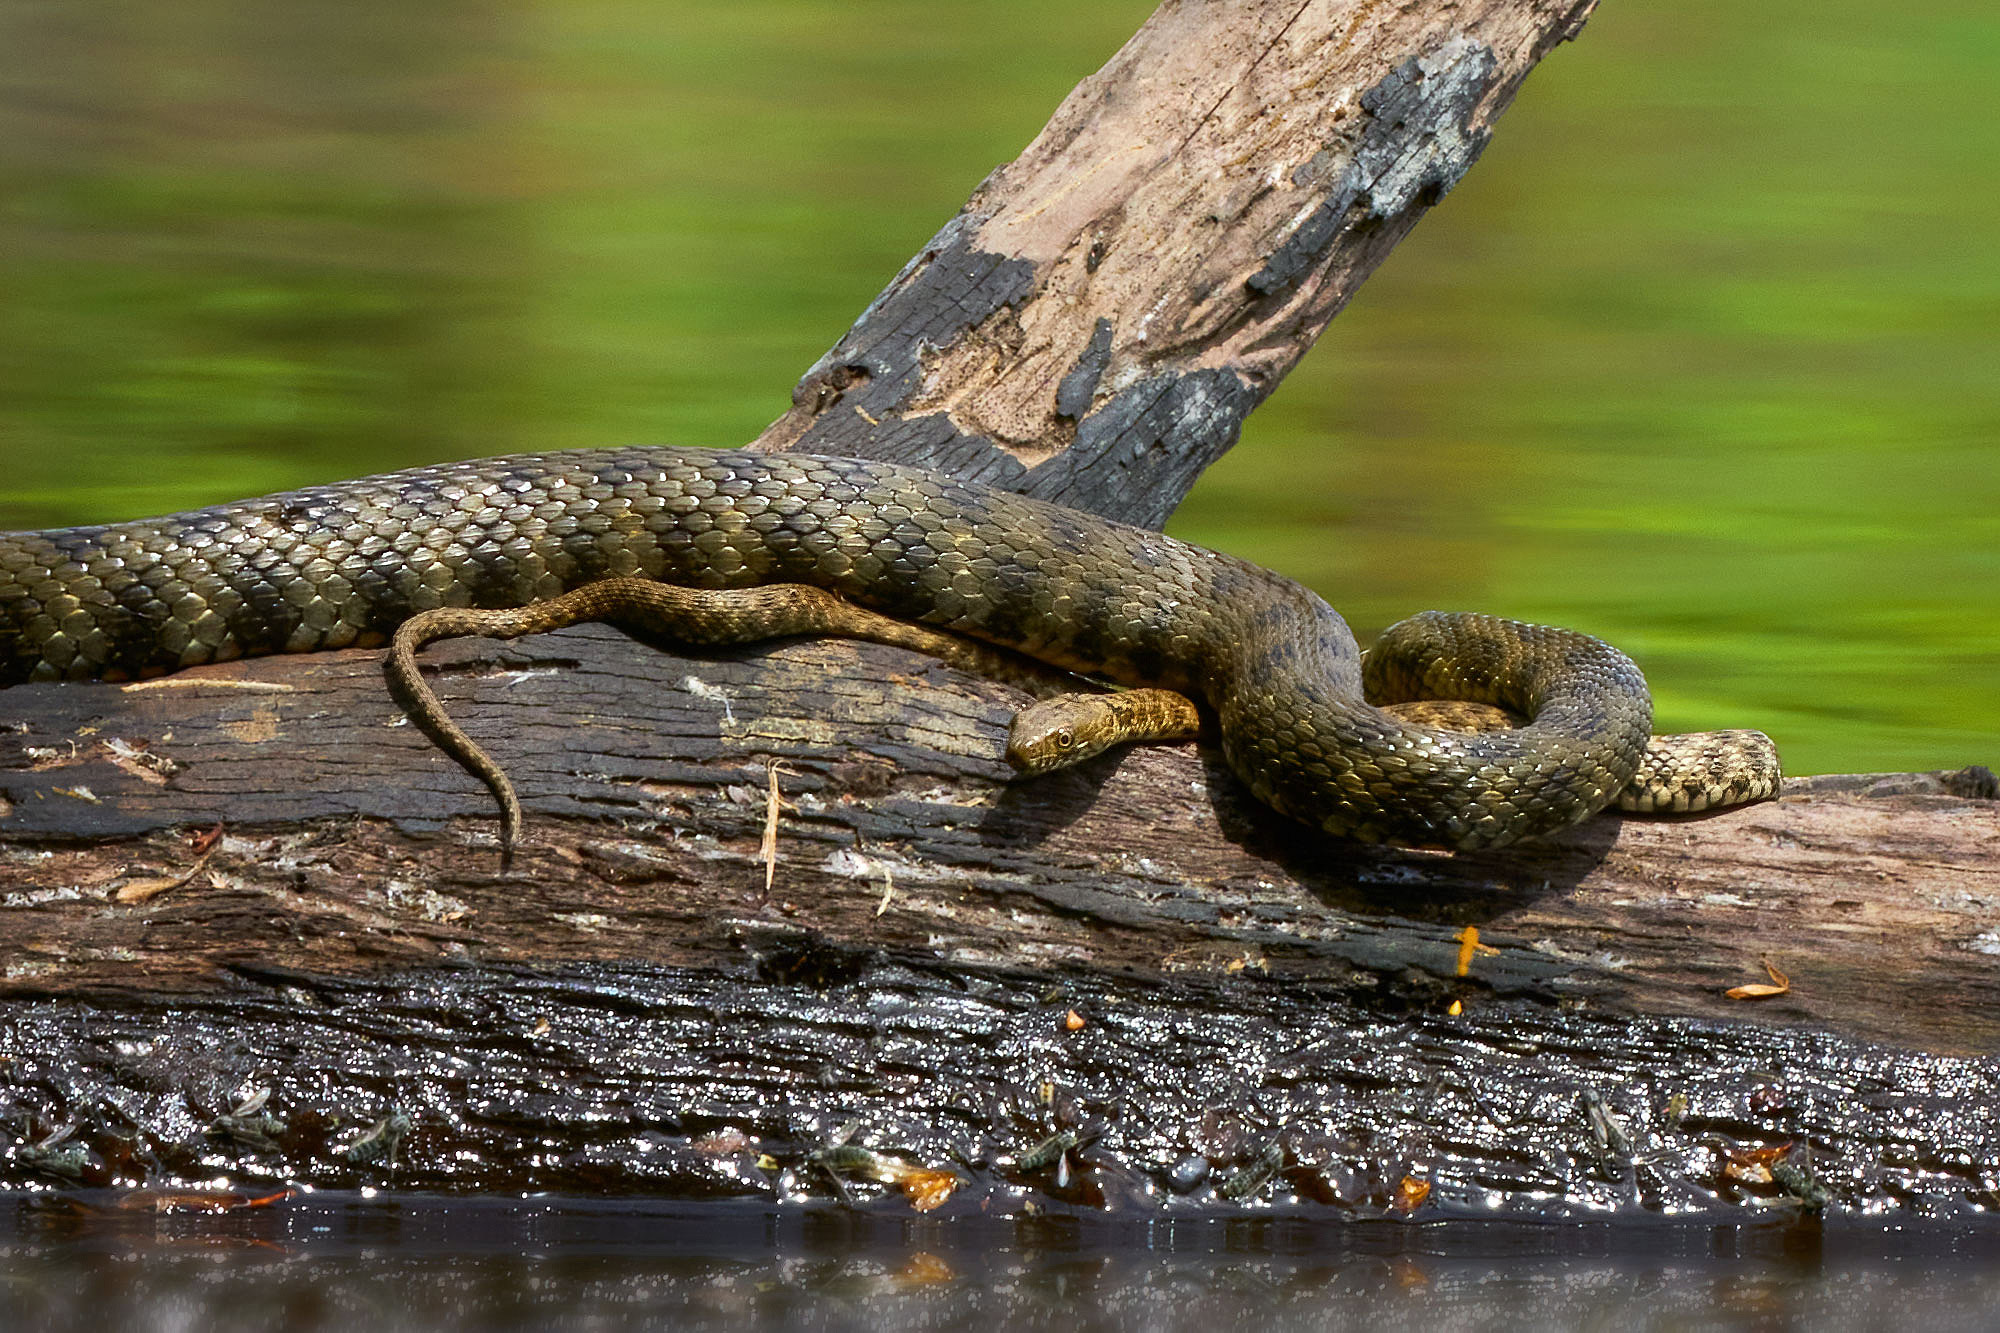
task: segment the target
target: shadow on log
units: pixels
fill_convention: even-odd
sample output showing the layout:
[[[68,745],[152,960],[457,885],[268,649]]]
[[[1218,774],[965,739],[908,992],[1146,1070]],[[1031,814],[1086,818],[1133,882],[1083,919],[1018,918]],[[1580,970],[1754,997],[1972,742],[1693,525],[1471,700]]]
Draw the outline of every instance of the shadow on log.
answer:
[[[885,1209],[1331,1208],[1343,1216],[1598,1216],[1619,1210],[1728,1218],[1885,1210],[1974,1224],[2000,1203],[2000,808],[1985,770],[1864,784],[1811,779],[1778,802],[1698,821],[1596,820],[1541,848],[1471,857],[1332,844],[1251,802],[1212,754],[1189,747],[1116,753],[1061,777],[1015,783],[999,756],[1014,693],[887,647],[814,642],[700,660],[664,657],[607,629],[579,629],[507,646],[456,644],[429,657],[453,712],[514,774],[529,811],[528,846],[503,876],[488,796],[400,719],[369,650],[234,663],[130,685],[25,686],[6,692],[0,763],[0,1114],[13,1133],[0,1184],[113,1185],[230,1178],[438,1188],[882,1198]],[[1393,243],[1470,163],[1525,72],[1589,7],[1494,1],[1448,11],[1170,3],[916,259],[800,384],[793,409],[759,443],[916,461],[1156,525]],[[1755,1003],[1724,998],[1772,961],[1790,989]]]

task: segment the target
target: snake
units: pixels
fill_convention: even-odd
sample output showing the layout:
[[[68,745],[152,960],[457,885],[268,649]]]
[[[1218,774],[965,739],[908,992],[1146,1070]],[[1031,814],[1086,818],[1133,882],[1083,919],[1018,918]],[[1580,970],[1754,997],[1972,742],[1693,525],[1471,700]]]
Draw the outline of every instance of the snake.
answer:
[[[451,633],[488,632],[506,611],[530,628],[590,617],[687,624],[691,605],[712,618],[682,633],[689,642],[735,642],[799,631],[894,637],[977,666],[1018,658],[1120,690],[1051,700],[1053,720],[1028,709],[1015,722],[1017,767],[1055,766],[1124,738],[1212,734],[1227,765],[1262,803],[1338,838],[1477,851],[1544,837],[1618,802],[1656,749],[1668,768],[1633,808],[1701,809],[1771,796],[1779,780],[1775,750],[1760,733],[1700,733],[1688,744],[1656,744],[1646,680],[1629,657],[1588,634],[1472,613],[1425,612],[1389,628],[1365,656],[1342,616],[1310,589],[1246,560],[1046,501],[903,465],[850,458],[671,446],[634,446],[535,453],[439,464],[132,522],[0,534],[0,687],[34,681],[135,679],[250,655],[376,646],[398,634],[406,685],[419,642]],[[1465,701],[1498,711],[1499,725],[1451,726],[1398,710],[1421,699]],[[646,608],[647,586],[682,590],[679,608]]]

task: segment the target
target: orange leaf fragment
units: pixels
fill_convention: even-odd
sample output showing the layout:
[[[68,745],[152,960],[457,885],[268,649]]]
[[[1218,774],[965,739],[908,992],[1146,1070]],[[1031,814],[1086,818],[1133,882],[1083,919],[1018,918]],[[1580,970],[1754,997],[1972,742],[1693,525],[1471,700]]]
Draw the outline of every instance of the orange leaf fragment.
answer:
[[[1772,1167],[1793,1152],[1797,1141],[1787,1141],[1776,1144],[1722,1147],[1723,1163],[1723,1174],[1726,1178],[1743,1183],[1762,1185],[1773,1183]]]
[[[123,1211],[184,1212],[217,1213],[270,1206],[294,1196],[295,1191],[287,1188],[260,1197],[227,1190],[168,1190],[134,1189],[120,1197],[113,1206]]]
[[[914,1169],[902,1175],[897,1183],[916,1212],[929,1212],[940,1206],[955,1191],[961,1179],[952,1172]]]
[[[1399,1183],[1391,1206],[1394,1211],[1405,1214],[1411,1214],[1425,1202],[1432,1188],[1431,1182],[1411,1176],[1405,1176]]]
[[[1771,963],[1767,956],[1761,960],[1772,980],[1771,984],[1751,983],[1731,988],[1725,994],[1727,998],[1738,1000],[1761,999],[1786,994],[1790,988],[1789,978]]]
[[[1458,935],[1459,949],[1455,974],[1460,977],[1468,977],[1474,957],[1479,953],[1495,954],[1499,951],[1491,947],[1480,945],[1478,927],[1468,925]]]
[[[1767,1166],[1791,1153],[1795,1146],[1795,1141],[1789,1140],[1782,1143],[1747,1147],[1729,1147],[1725,1151],[1732,1162],[1746,1166]]]
[[[934,1285],[955,1281],[957,1276],[950,1264],[938,1256],[928,1252],[919,1251],[911,1256],[897,1276],[899,1285],[910,1287]]]

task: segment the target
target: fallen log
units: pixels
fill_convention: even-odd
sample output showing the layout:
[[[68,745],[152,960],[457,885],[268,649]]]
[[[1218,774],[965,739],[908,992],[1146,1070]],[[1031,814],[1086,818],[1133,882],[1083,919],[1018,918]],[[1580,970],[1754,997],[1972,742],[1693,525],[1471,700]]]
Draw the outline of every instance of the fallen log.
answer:
[[[1280,1197],[1367,1215],[1741,1211],[1760,1199],[1975,1218],[1999,1204],[2000,810],[1983,769],[1884,795],[1808,782],[1775,803],[1695,821],[1596,820],[1543,847],[1476,857],[1334,845],[1254,804],[1206,750],[1135,749],[1035,783],[1014,782],[998,756],[1015,693],[883,646],[804,642],[688,661],[589,627],[514,644],[456,643],[429,655],[453,712],[514,774],[529,813],[529,844],[503,874],[487,795],[401,720],[370,650],[224,664],[138,684],[20,686],[0,698],[0,1115],[16,1128],[1,1184],[255,1178],[469,1188],[823,1195],[836,1161],[875,1185],[907,1178],[840,1145],[965,1174],[951,1207],[1159,1206],[1180,1192],[1215,1208]],[[1156,525],[1393,243],[1470,164],[1524,73],[1590,6],[1494,2],[1451,9],[1169,4],[949,223],[808,375],[760,445],[895,457]]]
[[[1487,947],[1467,985],[1636,1012],[1743,1018],[1727,988],[1762,979],[1765,955],[1792,974],[1793,992],[1758,1007],[1760,1017],[1932,1049],[1976,1053],[2000,1042],[2000,984],[1992,917],[2000,879],[2000,811],[1990,771],[1795,781],[1784,800],[1696,819],[1600,817],[1544,844],[1496,854],[1444,853],[1335,843],[1260,806],[1206,749],[1135,746],[1055,777],[1016,781],[1001,758],[1008,719],[1027,696],[888,647],[813,641],[709,660],[672,658],[606,629],[577,629],[505,646],[461,642],[433,655],[455,711],[510,767],[530,815],[520,866],[502,874],[491,797],[403,720],[371,651],[250,660],[124,686],[29,685],[15,691],[36,730],[5,737],[8,982],[52,991],[201,990],[246,956],[327,974],[459,959],[541,965],[608,957],[700,966],[735,951],[740,931],[795,926],[847,944],[996,965],[1030,962],[1165,974],[1235,969],[1329,981],[1412,970],[1454,983],[1461,927],[1475,925]],[[777,800],[769,892],[764,843]]]

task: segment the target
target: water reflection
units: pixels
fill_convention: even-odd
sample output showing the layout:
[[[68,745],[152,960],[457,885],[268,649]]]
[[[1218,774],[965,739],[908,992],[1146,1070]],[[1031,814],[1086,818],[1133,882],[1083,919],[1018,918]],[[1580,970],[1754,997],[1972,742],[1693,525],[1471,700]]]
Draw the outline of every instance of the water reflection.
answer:
[[[1787,1228],[1658,1229],[1637,1235],[1587,1228],[1345,1228],[1282,1219],[1118,1229],[1063,1219],[930,1225],[839,1209],[777,1215],[751,1208],[312,1195],[263,1213],[82,1220],[58,1199],[0,1199],[0,1281],[13,1322],[44,1329],[194,1326],[207,1328],[736,1327],[893,1328],[1062,1326],[1117,1330],[1228,1327],[1250,1317],[1269,1327],[1468,1327],[1899,1326],[1916,1307],[1936,1330],[1984,1327],[2000,1296],[1992,1242],[1943,1231],[1872,1235]]]

